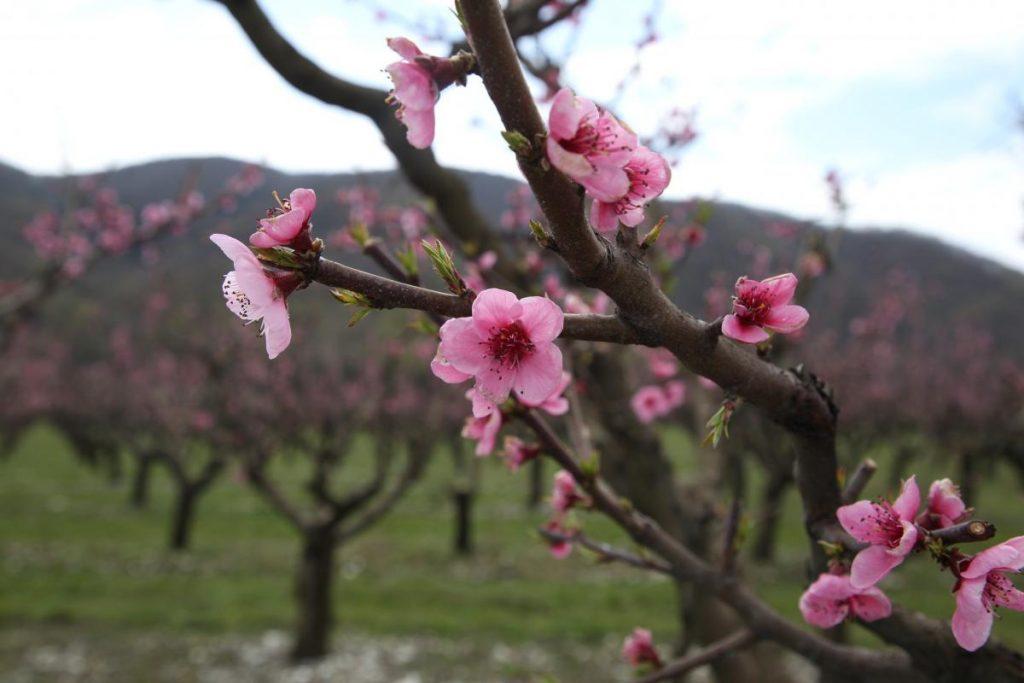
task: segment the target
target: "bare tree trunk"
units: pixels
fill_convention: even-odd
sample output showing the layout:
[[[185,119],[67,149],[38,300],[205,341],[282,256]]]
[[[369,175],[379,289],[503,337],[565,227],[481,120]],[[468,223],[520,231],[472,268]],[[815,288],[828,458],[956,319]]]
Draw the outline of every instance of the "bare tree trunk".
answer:
[[[460,436],[456,434],[451,446],[455,474],[451,492],[454,515],[453,533],[453,549],[456,555],[468,556],[473,553],[472,531],[472,511],[475,494],[475,483],[471,465],[467,461],[465,446],[467,442]]]
[[[786,492],[793,480],[790,472],[786,472],[779,470],[767,470],[759,504],[760,508],[758,514],[757,531],[753,546],[753,555],[756,560],[770,562],[774,560],[776,547],[777,531],[778,525],[781,519],[783,501]]]
[[[976,505],[977,486],[979,478],[979,470],[977,458],[977,454],[970,449],[966,448],[962,448],[959,453],[958,460],[958,484],[961,497],[967,506],[972,506]]]
[[[178,551],[187,549],[190,541],[195,509],[195,504],[198,492],[194,487],[184,482],[180,482],[177,489],[169,544],[172,550]]]
[[[295,640],[291,654],[291,661],[297,662],[321,658],[327,654],[330,634],[333,625],[332,584],[334,564],[335,540],[330,528],[315,527],[304,532],[303,547],[295,579],[295,595],[297,616]]]
[[[135,458],[136,464],[135,470],[133,475],[130,499],[130,504],[133,509],[143,509],[148,506],[149,498],[149,493],[150,477],[154,460],[152,456],[148,454],[136,454]]]

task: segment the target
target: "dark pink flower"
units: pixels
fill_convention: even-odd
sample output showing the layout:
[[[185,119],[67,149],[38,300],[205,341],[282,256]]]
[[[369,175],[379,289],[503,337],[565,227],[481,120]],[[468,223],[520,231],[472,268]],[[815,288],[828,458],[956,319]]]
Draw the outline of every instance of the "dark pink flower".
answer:
[[[632,666],[649,665],[659,669],[662,665],[662,661],[654,645],[651,631],[638,627],[624,640],[622,651],[623,658]]]
[[[629,189],[629,179],[624,169],[637,147],[637,135],[622,126],[610,113],[600,110],[592,101],[574,96],[569,88],[562,88],[554,97],[549,117],[549,133],[546,144],[547,156],[553,166],[578,182],[588,181],[588,189],[596,198],[613,201],[623,196]]]
[[[804,619],[810,624],[825,629],[834,627],[851,615],[866,622],[870,622],[888,617],[891,613],[891,602],[881,590],[874,586],[858,589],[853,586],[849,575],[821,574],[817,580],[807,588],[800,598],[799,607]]]
[[[554,486],[551,499],[551,504],[552,508],[556,514],[561,514],[566,512],[584,499],[577,489],[575,480],[571,474],[565,470],[559,470],[554,477]]]
[[[1018,536],[1003,543],[986,549],[973,557],[966,566],[960,570],[960,579],[955,589],[956,607],[951,624],[953,633],[959,645],[966,650],[973,651],[983,646],[988,639],[993,625],[995,607],[1003,607],[1016,611],[1024,611],[1024,593],[1016,588],[1006,574],[1020,572],[1024,567],[1024,536]]]
[[[671,180],[671,170],[664,158],[646,147],[640,145],[623,169],[628,179],[628,188],[622,195],[613,198],[606,196],[603,187],[593,187],[590,177],[579,180],[594,198],[590,215],[591,224],[598,232],[611,232],[617,229],[619,222],[629,227],[635,227],[643,221],[645,216],[644,211],[645,206],[665,190]]]
[[[261,248],[269,248],[281,245],[291,245],[303,230],[308,230],[310,217],[316,205],[316,197],[313,189],[299,188],[292,191],[280,210],[274,215],[260,220],[260,229],[250,236],[250,245]]]
[[[270,276],[248,246],[229,236],[215,233],[210,238],[233,263],[234,269],[225,276],[222,288],[229,310],[246,322],[262,320],[261,330],[265,340],[268,357],[273,360],[290,344],[291,330],[286,298],[297,283],[293,284],[288,279],[278,280]]]
[[[853,586],[858,589],[866,588],[877,583],[895,567],[901,564],[917,543],[919,533],[914,522],[920,503],[920,495],[915,476],[911,477],[904,482],[900,496],[891,505],[888,501],[875,502],[864,500],[837,509],[837,517],[843,528],[857,540],[870,545],[861,550],[853,560],[850,577]]]
[[[534,405],[545,401],[559,388],[562,378],[562,354],[554,341],[562,331],[564,316],[560,308],[550,300],[542,297],[529,297],[519,300],[512,292],[491,288],[480,293],[473,302],[471,317],[450,319],[441,328],[438,356],[431,365],[436,376],[448,382],[475,376],[475,387],[481,395],[496,403],[506,400],[512,391],[521,400]]]
[[[555,540],[548,539],[549,550],[555,559],[565,559],[571,554],[573,545],[571,541],[564,539]],[[571,531],[562,525],[561,517],[560,516],[547,522],[544,528],[548,531],[563,536],[567,536],[571,535]]]
[[[540,447],[536,444],[527,444],[517,437],[511,436],[506,436],[504,444],[504,454],[506,464],[511,471],[516,471],[524,464],[536,458],[540,452]]]
[[[769,338],[768,330],[781,333],[791,333],[803,327],[809,318],[808,311],[801,306],[790,304],[798,283],[797,279],[791,272],[759,281],[742,277],[736,282],[733,303],[733,312],[724,318],[722,326],[723,335],[738,341],[755,344],[765,341]]]

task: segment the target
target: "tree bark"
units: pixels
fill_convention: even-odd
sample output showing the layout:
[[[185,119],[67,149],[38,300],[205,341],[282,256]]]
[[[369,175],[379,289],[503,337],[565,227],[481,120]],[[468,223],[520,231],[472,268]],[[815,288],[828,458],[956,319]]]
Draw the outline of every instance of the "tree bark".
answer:
[[[767,470],[759,503],[758,522],[756,536],[753,546],[753,556],[757,561],[773,562],[775,555],[778,525],[781,519],[782,509],[782,504],[786,492],[792,482],[792,475],[788,472]]]
[[[327,654],[330,634],[333,625],[332,586],[334,563],[335,541],[329,529],[315,528],[304,532],[302,552],[297,569],[295,581],[295,595],[297,614],[295,640],[291,654],[291,661],[298,662],[321,658]]]
[[[543,500],[544,494],[544,459],[539,457],[530,462],[529,483],[526,505],[528,511],[536,510]]]
[[[194,518],[196,500],[199,492],[197,488],[187,483],[179,483],[177,490],[170,537],[170,549],[179,551],[187,549],[191,539],[191,534]]]
[[[136,465],[133,477],[130,498],[130,504],[133,509],[143,509],[148,506],[149,498],[149,493],[150,477],[154,460],[149,454],[136,454]]]
[[[454,542],[454,550],[457,555],[467,556],[472,554],[474,549],[472,535],[472,519],[473,493],[467,490],[455,490],[453,494],[456,516],[456,522]]]

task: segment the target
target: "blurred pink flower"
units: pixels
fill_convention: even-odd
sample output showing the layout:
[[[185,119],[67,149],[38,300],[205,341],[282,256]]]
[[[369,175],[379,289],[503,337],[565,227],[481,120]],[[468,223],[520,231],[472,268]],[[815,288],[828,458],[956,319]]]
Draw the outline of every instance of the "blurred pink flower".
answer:
[[[640,145],[624,167],[624,171],[628,179],[628,186],[625,192],[617,197],[606,197],[602,187],[592,188],[591,178],[585,178],[580,181],[594,198],[591,208],[590,219],[593,228],[600,232],[611,232],[617,229],[619,222],[629,227],[635,227],[645,219],[644,207],[665,190],[671,180],[671,170],[664,158],[646,147]]]
[[[542,297],[529,297],[519,300],[513,293],[492,287],[480,293],[473,302],[471,317],[449,319],[441,328],[437,359],[431,364],[435,375],[449,383],[461,376],[476,378],[475,388],[481,395],[496,403],[506,400],[511,392],[528,404],[540,404],[559,388],[562,378],[562,353],[554,341],[562,331],[564,316],[560,308],[550,300]]]
[[[934,522],[934,528],[945,528],[960,522],[966,511],[966,506],[961,497],[957,486],[949,478],[933,481],[930,487],[927,499],[927,508],[924,514],[929,518],[925,522]]]
[[[859,590],[875,584],[885,577],[892,569],[900,564],[915,547],[919,534],[914,521],[920,505],[920,493],[914,475],[904,482],[900,496],[891,504],[887,501],[875,502],[864,500],[837,509],[837,517],[842,527],[857,540],[870,545],[861,550],[853,560],[850,577],[853,586]]]
[[[511,436],[506,436],[504,444],[504,453],[505,463],[511,471],[516,471],[524,464],[536,458],[540,452],[540,447],[536,444],[527,444],[517,437]]]
[[[631,406],[638,419],[643,423],[647,424],[670,413],[684,403],[686,393],[685,384],[680,381],[674,381],[663,385],[650,385],[639,388],[631,399]]]
[[[790,333],[802,328],[810,317],[807,310],[800,306],[789,304],[795,293],[798,281],[791,272],[759,281],[742,277],[736,282],[732,313],[725,316],[722,326],[723,335],[738,341],[755,344],[767,340],[769,335],[766,329],[781,333]]]
[[[566,559],[572,552],[573,543],[567,540],[552,540],[548,540],[550,554],[557,559]],[[560,517],[547,521],[544,527],[547,531],[564,536],[568,536],[572,533],[562,525]]]
[[[663,663],[653,643],[653,638],[650,630],[637,627],[624,641],[622,651],[623,658],[632,666],[651,665],[656,668],[660,668]]]
[[[261,329],[265,339],[267,354],[270,359],[276,358],[291,342],[291,330],[286,300],[288,292],[282,291],[275,279],[269,276],[258,259],[245,244],[227,235],[215,234],[209,237],[233,263],[234,269],[225,276],[222,287],[227,307],[236,315],[246,322],[262,320]]]
[[[1005,574],[1017,573],[1024,569],[1024,536],[1018,536],[1003,543],[986,549],[973,557],[966,566],[960,570],[960,579],[954,590],[956,598],[956,607],[951,624],[953,633],[959,645],[967,651],[977,650],[988,640],[994,620],[994,608],[1003,607],[1016,611],[1024,611],[1024,592],[1017,589]]]
[[[881,590],[874,586],[859,589],[854,587],[848,575],[821,574],[817,580],[808,587],[799,600],[799,608],[807,623],[825,629],[834,627],[843,621],[849,614],[866,622],[870,622],[888,617],[892,609],[890,600]]]
[[[574,478],[567,470],[559,470],[554,477],[554,486],[551,498],[551,505],[554,512],[559,514],[564,513],[580,502],[584,500],[583,496],[578,492]]]

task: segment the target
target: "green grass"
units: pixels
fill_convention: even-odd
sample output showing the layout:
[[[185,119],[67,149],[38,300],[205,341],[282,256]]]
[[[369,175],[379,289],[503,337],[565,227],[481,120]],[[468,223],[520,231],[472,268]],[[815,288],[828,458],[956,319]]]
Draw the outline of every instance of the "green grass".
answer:
[[[12,458],[0,463],[0,618],[8,625],[40,626],[48,623],[106,629],[141,629],[170,633],[255,633],[270,628],[288,628],[292,622],[291,573],[298,546],[292,530],[242,485],[225,475],[201,502],[190,552],[176,555],[165,550],[172,487],[160,469],[155,473],[149,509],[140,513],[127,508],[127,482],[117,485],[75,461],[64,442],[51,431],[40,427],[27,435]],[[596,565],[579,552],[563,563],[552,559],[532,531],[544,518],[544,511],[525,511],[527,476],[510,474],[496,461],[482,462],[476,526],[477,555],[456,560],[450,552],[451,512],[447,496],[453,475],[448,455],[439,451],[420,483],[383,523],[340,552],[335,600],[340,632],[441,637],[476,642],[600,644],[643,623],[667,641],[676,630],[673,589],[665,580],[621,567]],[[789,495],[780,534],[779,559],[774,567],[747,567],[746,572],[764,598],[788,615],[797,616],[796,600],[802,588],[806,547],[796,495]],[[922,556],[896,572],[884,585],[895,601],[946,619],[953,609],[949,578]],[[1024,528],[1020,488],[1010,473],[1000,473],[982,489],[979,508],[1000,527],[1002,539]],[[694,469],[701,457],[682,434],[671,433],[668,441],[681,469]],[[1024,615],[1010,614],[995,626],[999,638],[1024,648]],[[588,517],[584,521],[591,535],[622,541],[606,520]],[[915,468],[925,486],[941,468],[925,461]],[[286,480],[296,482],[301,467],[292,460],[278,473]],[[867,493],[884,494],[885,467]],[[364,477],[365,458],[353,468]]]

